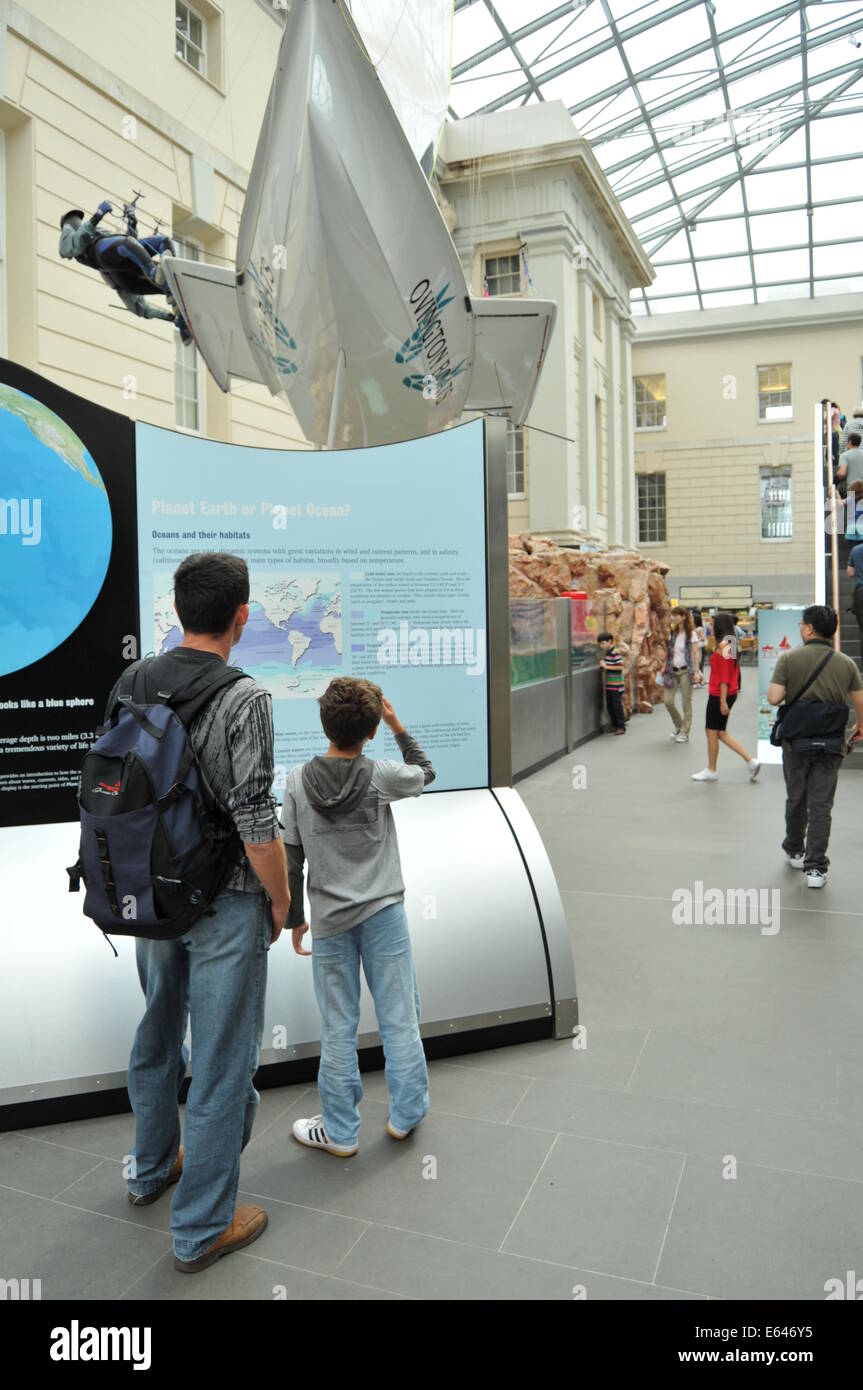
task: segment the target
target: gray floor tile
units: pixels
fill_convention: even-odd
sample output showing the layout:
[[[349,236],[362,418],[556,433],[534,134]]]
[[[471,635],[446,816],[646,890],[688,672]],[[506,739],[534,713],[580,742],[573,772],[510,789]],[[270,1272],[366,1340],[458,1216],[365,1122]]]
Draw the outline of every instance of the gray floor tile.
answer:
[[[673,1152],[717,1156],[732,1154],[740,1161],[859,1181],[863,1201],[863,1115],[856,1124],[837,1115],[823,1118],[815,1126],[809,1118],[663,1098],[629,1092],[596,1089],[557,1081],[536,1080],[509,1122],[608,1141],[640,1145]]]
[[[652,1282],[683,1162],[681,1155],[560,1135],[503,1245],[505,1251],[549,1260],[587,1270]],[[687,1284],[675,1283],[674,1287],[687,1288]]]
[[[0,1185],[46,1197],[55,1197],[101,1161],[98,1157],[64,1148],[16,1133],[0,1134]]]
[[[265,1205],[267,1195],[330,1212],[497,1248],[552,1144],[551,1135],[433,1112],[409,1140],[397,1144],[384,1133],[388,1107],[370,1099],[363,1100],[359,1154],[345,1160],[304,1148],[291,1138],[288,1120],[279,1120],[243,1158],[240,1186]],[[425,1178],[424,1172],[437,1171],[437,1177]]]
[[[176,1271],[171,1256],[167,1256],[136,1283],[126,1296],[129,1301],[202,1301],[265,1300],[270,1302],[319,1301],[391,1300],[402,1297],[397,1293],[272,1262],[262,1254],[269,1235],[269,1227],[253,1246],[225,1257],[208,1268],[193,1275]]]
[[[829,989],[777,989],[775,997],[775,1039],[779,1044],[790,1043],[798,1044],[801,1038],[810,1040],[820,1047],[840,1051],[863,1051],[863,991],[855,972]]]
[[[571,1039],[550,1039],[459,1056],[452,1064],[461,1069],[477,1070],[483,1073],[507,1073],[525,1078],[540,1077],[574,1081],[580,1084],[623,1088],[631,1075],[647,1037],[647,1030],[627,1027],[614,1028],[592,1023],[584,1026],[584,1047],[574,1048]]]
[[[824,1300],[826,1280],[845,1277],[847,1269],[859,1269],[863,1235],[863,1209],[859,1184],[741,1165],[736,1180],[723,1180],[720,1164],[696,1157],[687,1161],[656,1279],[665,1284],[683,1281],[686,1287],[720,1298]]]
[[[340,1268],[341,1275],[371,1280],[374,1284],[410,1294],[412,1298],[450,1301],[479,1299],[541,1301],[571,1301],[575,1296],[596,1300],[646,1301],[687,1299],[699,1296],[661,1288],[648,1283],[608,1277],[553,1263],[546,1259],[534,1260],[502,1252],[486,1250],[372,1224]]]
[[[440,1061],[429,1064],[429,1079],[431,1106],[434,1112],[505,1122],[517,1104],[529,1083],[526,1079],[495,1072],[481,1075],[447,1062]],[[362,1077],[365,1097],[388,1105],[388,1094],[384,1072],[367,1073]]]
[[[628,1087],[631,1092],[689,1100],[703,1101],[777,1113],[816,1117],[834,1113],[838,1098],[838,1064],[836,1054],[823,1053],[812,1047],[794,1052],[781,1046],[757,1044],[726,1037],[652,1031]]]
[[[0,1227],[3,1237],[3,1277],[41,1278],[43,1299],[115,1299],[160,1259],[161,1253],[170,1248],[170,1239],[160,1232],[86,1212],[81,1212],[50,1200],[0,1189]]]

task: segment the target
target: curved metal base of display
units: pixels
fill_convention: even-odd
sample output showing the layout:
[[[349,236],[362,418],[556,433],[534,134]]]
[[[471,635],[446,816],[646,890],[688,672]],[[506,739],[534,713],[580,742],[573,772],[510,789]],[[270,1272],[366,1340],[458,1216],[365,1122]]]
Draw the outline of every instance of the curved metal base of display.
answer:
[[[501,788],[431,794],[393,806],[407,891],[405,900],[422,1003],[422,1033],[430,1059],[543,1037],[570,1037],[577,1022],[575,974],[561,899],[545,849],[526,807],[515,789]],[[8,927],[16,990],[14,1011],[5,1011],[0,1079],[0,1131],[128,1110],[124,1071],[142,1006],[132,938],[118,938],[116,961],[94,926],[81,916],[79,899],[60,893],[33,906],[34,920]],[[295,956],[286,934],[269,955],[264,1037],[256,1085],[264,1088],[315,1079],[319,1049],[319,1018],[312,985],[311,960]],[[60,864],[77,832],[74,826],[0,829],[0,851],[13,881],[10,901],[30,899],[51,838]],[[383,1063],[372,1000],[363,984],[359,1036],[361,1066],[368,1070]]]

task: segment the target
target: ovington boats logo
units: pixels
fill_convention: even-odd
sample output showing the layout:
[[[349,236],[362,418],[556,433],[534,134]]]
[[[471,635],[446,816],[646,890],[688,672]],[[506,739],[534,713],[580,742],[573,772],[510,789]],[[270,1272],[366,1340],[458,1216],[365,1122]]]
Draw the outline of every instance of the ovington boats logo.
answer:
[[[450,286],[448,281],[435,295],[428,279],[423,279],[415,285],[409,297],[417,326],[395,355],[396,364],[408,364],[421,357],[424,371],[410,373],[403,378],[403,383],[407,388],[422,391],[425,397],[441,404],[451,393],[453,380],[467,370],[464,358],[456,366],[451,365],[449,348],[441,317],[442,312],[454,299],[454,295],[447,296]]]

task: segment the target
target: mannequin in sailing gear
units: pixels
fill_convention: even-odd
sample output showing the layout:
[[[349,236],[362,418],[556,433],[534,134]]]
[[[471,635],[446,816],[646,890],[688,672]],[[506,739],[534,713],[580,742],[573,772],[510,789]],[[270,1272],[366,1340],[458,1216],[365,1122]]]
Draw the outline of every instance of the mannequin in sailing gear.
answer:
[[[97,270],[131,312],[148,319],[156,318],[172,322],[179,330],[183,343],[193,342],[192,336],[180,312],[158,309],[149,304],[144,296],[148,294],[168,295],[162,268],[154,258],[165,252],[173,253],[173,246],[169,238],[159,233],[141,238],[132,235],[104,234],[97,229],[101,218],[112,211],[111,203],[104,200],[88,220],[80,209],[68,210],[61,219],[60,256]]]

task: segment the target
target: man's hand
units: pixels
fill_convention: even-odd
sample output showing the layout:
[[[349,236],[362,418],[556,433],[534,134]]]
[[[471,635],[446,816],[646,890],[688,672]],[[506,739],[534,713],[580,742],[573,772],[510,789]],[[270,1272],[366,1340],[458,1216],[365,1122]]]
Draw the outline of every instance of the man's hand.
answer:
[[[390,729],[394,735],[405,732],[405,729],[399,720],[390,702],[383,696],[382,701],[383,707],[382,720]]]
[[[855,746],[863,737],[863,729],[858,725],[855,726],[848,737],[848,742],[849,746]]]
[[[113,211],[112,204],[106,200],[99,204],[97,211],[97,216],[100,218],[105,215],[110,213]]]
[[[295,953],[301,956],[311,956],[312,952],[302,947],[302,937],[309,931],[308,923],[304,922],[300,925],[292,928],[292,942]]]
[[[730,712],[729,707],[726,700],[722,699],[720,701],[720,712],[723,717],[728,717]]]
[[[281,904],[270,903],[272,922],[272,926],[270,940],[271,945],[275,944],[286,924],[290,903],[290,899],[287,905]]]

